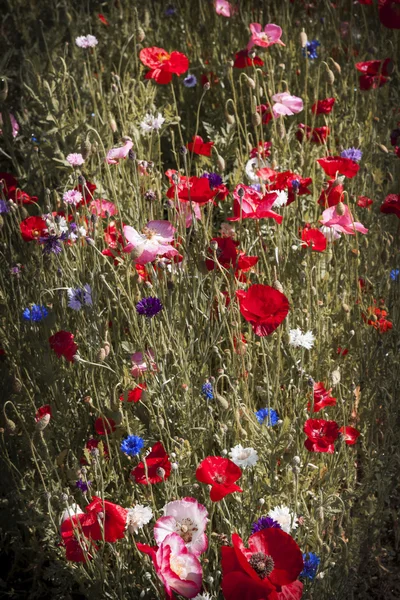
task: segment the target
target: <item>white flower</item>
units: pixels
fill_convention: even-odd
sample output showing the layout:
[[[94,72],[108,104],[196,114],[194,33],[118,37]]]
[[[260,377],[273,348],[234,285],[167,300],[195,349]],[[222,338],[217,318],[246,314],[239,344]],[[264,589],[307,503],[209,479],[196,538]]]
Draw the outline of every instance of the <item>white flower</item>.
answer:
[[[309,350],[313,347],[315,341],[315,337],[311,331],[307,331],[304,335],[298,327],[297,329],[293,329],[289,331],[289,344],[294,347],[302,347]]]
[[[269,511],[268,516],[270,517],[280,524],[282,530],[289,534],[292,529],[296,529],[298,527],[297,518],[290,511],[288,507],[281,505],[283,506],[278,506],[273,509]]]
[[[80,506],[74,503],[73,503],[67,507],[62,514],[60,520],[60,525],[66,520],[76,515],[83,514],[84,514],[84,512],[80,507]]]
[[[75,39],[75,42],[78,47],[83,48],[91,48],[95,47],[98,43],[98,41],[96,37],[90,34],[86,36],[80,36]]]
[[[277,192],[277,197],[272,206],[272,208],[279,208],[286,205],[288,200],[288,195],[286,191],[284,190],[280,190],[282,191],[275,191],[276,194]]]
[[[154,130],[159,130],[165,121],[165,119],[160,112],[156,115],[158,116],[154,116],[149,113],[148,112],[143,120],[140,124],[140,126],[143,132],[150,132]]]
[[[138,504],[127,511],[127,527],[129,532],[137,534],[140,528],[143,528],[144,525],[148,524],[153,517],[153,514],[151,508]]]
[[[262,168],[270,166],[268,162],[264,161],[258,157],[254,157],[256,158],[249,159],[245,167],[245,171],[247,176],[249,180],[255,182],[259,182],[259,177],[255,173]]]
[[[208,543],[205,531],[208,520],[208,513],[206,508],[195,499],[191,497],[186,497],[181,500],[177,500],[170,502],[164,506],[164,516],[158,519],[154,527],[154,537],[159,546],[166,537],[172,533],[177,533],[184,541],[188,549],[192,554],[199,555],[203,553],[207,548]]]
[[[241,444],[239,444],[234,447],[230,449],[229,455],[232,461],[238,466],[244,468],[254,466],[258,460],[258,456],[256,451],[252,447],[247,448],[243,448]]]
[[[198,594],[192,599],[195,600],[211,600],[212,597],[207,593],[203,593],[205,594]]]
[[[340,238],[341,236],[333,227],[323,226],[319,229],[323,234],[328,242],[332,242]]]

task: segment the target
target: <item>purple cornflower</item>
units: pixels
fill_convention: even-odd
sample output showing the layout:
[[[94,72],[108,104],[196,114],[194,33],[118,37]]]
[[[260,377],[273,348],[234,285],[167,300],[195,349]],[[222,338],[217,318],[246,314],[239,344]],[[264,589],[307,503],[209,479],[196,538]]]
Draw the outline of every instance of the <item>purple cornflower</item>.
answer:
[[[279,523],[270,517],[268,516],[261,516],[257,521],[252,524],[251,529],[253,534],[268,528],[277,528],[281,529],[281,527]]]
[[[209,182],[210,187],[212,190],[221,185],[222,185],[223,181],[221,176],[219,174],[212,172],[211,173],[205,172],[202,176],[202,178],[207,178]]]
[[[64,232],[61,236],[55,235],[50,235],[47,237],[40,237],[39,240],[40,243],[43,244],[43,254],[50,254],[52,253],[57,254],[61,253],[62,249],[61,243],[67,239],[67,236]]]
[[[291,181],[291,185],[293,192],[297,193],[300,187],[300,181],[296,179],[295,179]]]
[[[89,284],[85,284],[83,288],[69,288],[67,291],[69,300],[68,301],[68,306],[74,310],[79,311],[82,307],[87,306],[92,306],[91,288]]]
[[[362,151],[353,147],[343,150],[340,155],[342,158],[346,158],[354,161],[357,162],[361,161],[362,157]]]
[[[85,481],[82,479],[78,479],[76,482],[76,487],[81,490],[83,494],[87,493],[88,490],[91,485],[91,481]]]
[[[161,301],[156,297],[145,297],[136,304],[136,309],[139,314],[145,316],[150,319],[159,313],[163,308]]]
[[[183,82],[184,86],[188,88],[192,88],[196,86],[197,84],[197,78],[192,74],[188,74],[183,80]]]
[[[0,214],[4,214],[10,212],[10,208],[8,202],[4,200],[0,199]]]
[[[164,14],[168,17],[172,17],[176,15],[177,11],[176,7],[175,7],[171,4],[169,4],[165,10]]]

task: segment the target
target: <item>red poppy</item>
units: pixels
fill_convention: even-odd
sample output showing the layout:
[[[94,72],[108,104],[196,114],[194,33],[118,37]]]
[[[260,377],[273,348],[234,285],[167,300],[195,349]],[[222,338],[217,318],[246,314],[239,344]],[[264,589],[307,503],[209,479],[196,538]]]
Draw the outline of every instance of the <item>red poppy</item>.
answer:
[[[380,212],[387,214],[395,214],[400,219],[400,194],[389,194],[385,199],[383,203],[380,208]]]
[[[393,29],[400,29],[400,0],[378,0],[379,18],[381,22],[385,27]]]
[[[45,405],[41,407],[40,407],[36,413],[35,416],[35,421],[38,422],[44,417],[48,415],[51,419],[52,415],[51,405]]]
[[[332,178],[336,177],[338,173],[347,177],[348,178],[353,178],[358,172],[360,167],[356,162],[350,159],[337,156],[328,156],[328,157],[317,159],[318,164],[319,164],[328,176]]]
[[[66,549],[66,559],[75,562],[85,562],[89,559],[93,559],[93,550],[98,549],[95,545],[91,543],[91,535],[92,529],[97,523],[97,519],[95,514],[82,513],[78,514],[73,514],[62,522],[60,530],[62,539]]]
[[[143,390],[147,389],[147,385],[145,383],[141,384],[140,384],[133,389],[129,390],[125,393],[121,395],[120,394],[119,400],[122,401],[132,402],[136,403],[139,402],[142,396]]]
[[[98,14],[98,17],[99,19],[104,25],[109,26],[109,23],[103,14]]]
[[[325,237],[322,232],[317,229],[314,229],[309,227],[305,227],[302,232],[301,240],[303,241],[302,246],[311,247],[313,251],[323,252],[327,246],[327,241]]]
[[[234,216],[226,218],[229,221],[238,221],[242,219],[250,219],[271,218],[275,220],[280,224],[283,221],[283,216],[271,210],[271,209],[277,197],[277,193],[267,193],[264,196],[251,187],[243,184],[238,184],[233,192],[234,201],[233,206],[233,210]]]
[[[267,285],[255,284],[249,287],[246,291],[240,290],[236,292],[240,307],[240,311],[242,315],[252,326],[255,334],[262,337],[269,335],[281,324],[286,317],[289,311],[289,304],[288,300],[284,294]]]
[[[34,216],[30,216],[20,222],[20,229],[22,237],[24,241],[31,241],[36,240],[40,237],[44,237],[47,231],[47,227],[46,223],[42,217]]]
[[[189,62],[187,57],[182,53],[175,51],[171,53],[166,52],[164,49],[157,47],[149,47],[141,50],[139,56],[142,63],[151,69],[146,74],[145,79],[153,79],[160,84],[167,84],[171,82],[172,78],[172,74],[180,75],[186,72],[189,67]]]
[[[74,189],[82,194],[82,199],[76,206],[77,209],[90,202],[94,200],[94,191],[97,189],[95,184],[88,181],[86,181],[82,184],[80,184],[74,188]]]
[[[124,538],[127,518],[127,510],[121,506],[95,496],[93,496],[92,501],[85,509],[87,514],[95,517],[94,522],[90,528],[89,534],[92,539],[97,540],[104,540],[107,542],[113,543],[120,539]]]
[[[314,143],[321,144],[325,143],[330,133],[330,129],[326,126],[311,128],[310,126],[300,123],[298,126],[298,130],[296,133],[296,137],[301,143],[305,137],[309,141]]]
[[[98,435],[109,435],[113,432],[115,431],[116,427],[115,421],[113,419],[104,417],[98,417],[95,422],[94,425],[95,430]]]
[[[84,450],[87,450],[90,454],[92,450],[96,450],[100,447],[99,446],[103,449],[103,454],[105,459],[109,459],[109,449],[106,443],[102,441],[93,438],[91,439],[90,439],[86,442]],[[84,465],[87,465],[88,463],[85,456],[80,459],[80,463]]]
[[[51,349],[56,353],[58,357],[64,356],[68,361],[72,362],[74,355],[76,355],[78,348],[77,344],[74,341],[74,335],[69,332],[61,330],[50,337],[49,341]]]
[[[30,204],[38,202],[38,198],[30,195],[20,189],[17,179],[9,173],[0,172],[0,181],[3,181],[5,187],[4,191],[8,199],[21,204]]]
[[[217,456],[208,456],[201,462],[196,471],[196,479],[200,482],[211,485],[210,498],[213,502],[219,501],[229,494],[243,491],[235,482],[241,477],[242,473],[241,469],[229,459]]]
[[[380,309],[372,306],[368,308],[368,314],[367,316],[363,314],[362,315],[363,320],[367,322],[367,324],[373,327],[382,334],[393,328],[393,323],[386,318],[388,314],[386,310]]]
[[[372,200],[365,196],[359,196],[356,203],[358,207],[366,208],[369,210],[370,210],[370,206],[373,204],[373,200]]]
[[[210,157],[211,156],[211,152],[214,142],[204,142],[202,138],[197,135],[192,137],[192,142],[188,143],[187,147],[189,151],[199,155]]]
[[[363,90],[375,89],[382,86],[388,81],[388,76],[392,72],[393,64],[390,58],[383,60],[376,60],[357,63],[355,65],[358,70],[364,74],[359,77],[360,89]]]
[[[272,147],[272,143],[268,141],[264,143],[260,141],[257,147],[252,148],[250,152],[250,158],[255,158],[258,156],[260,156],[264,158],[268,158],[271,154],[270,149]]]
[[[256,107],[256,111],[261,114],[262,122],[264,124],[268,124],[271,120],[273,117],[272,111],[271,110],[271,106],[262,104]]]
[[[168,175],[171,179],[173,183],[167,192],[167,198],[174,199],[176,195],[180,201],[185,202],[191,201],[201,205],[211,202],[218,193],[217,189],[211,189],[208,178],[204,177],[201,178],[194,176],[188,178],[184,176],[180,176],[175,173],[170,171],[173,175]],[[175,183],[173,178],[175,175]]]
[[[339,432],[338,424],[334,421],[327,421],[323,419],[309,419],[305,422],[303,430],[308,438],[305,442],[305,447],[310,451],[317,452],[330,453],[334,453],[334,441],[338,438]]]
[[[158,441],[153,447],[150,453],[144,459],[147,469],[147,476],[145,468],[144,462],[140,462],[138,466],[131,472],[131,476],[134,478],[135,482],[144,485],[160,483],[168,479],[171,473],[171,463],[162,443]]]
[[[344,426],[339,429],[339,432],[343,435],[345,443],[348,445],[352,445],[356,444],[357,440],[360,435],[360,433],[356,428],[349,426]]]
[[[286,171],[279,173],[271,174],[269,191],[276,191],[287,190],[288,196],[287,206],[296,200],[296,196],[309,195],[311,194],[309,187],[312,183],[312,178],[305,178],[290,171]],[[265,169],[261,169],[257,174],[261,173]]]
[[[242,69],[250,66],[264,66],[264,61],[260,57],[256,56],[253,58],[250,57],[247,49],[238,51],[235,55],[234,63],[233,67]]]
[[[258,257],[252,257],[248,256],[243,252],[239,252],[237,248],[238,242],[233,241],[231,238],[224,238],[214,238],[210,241],[218,243],[218,248],[216,251],[216,256],[219,264],[226,269],[235,269],[235,276],[238,276],[239,271],[247,271],[253,267],[258,261]],[[208,258],[206,261],[206,268],[210,271],[217,267],[213,258]]]
[[[342,176],[335,179],[329,180],[326,184],[326,188],[322,190],[322,191],[318,200],[318,204],[324,207],[331,207],[337,205],[342,200],[344,191],[343,180]]]
[[[311,109],[314,114],[329,114],[332,110],[335,103],[335,98],[327,98],[322,100],[318,101],[313,104]]]
[[[349,352],[348,349],[339,347],[337,349],[337,354],[341,355],[342,356],[346,356],[348,353]]]
[[[294,539],[280,528],[268,528],[260,531],[250,536],[248,542],[248,550],[244,545],[242,539],[236,534],[231,535],[233,547],[222,546],[221,551],[222,558],[221,562],[223,575],[222,588],[225,600],[277,600],[291,597],[296,599],[301,597],[296,592],[294,596],[285,593],[285,588],[291,586],[296,582],[295,590],[302,591],[302,583],[296,581],[303,568],[303,560],[301,551]]]
[[[336,398],[330,396],[332,389],[326,390],[322,382],[314,382],[313,397],[314,401],[312,410],[314,412],[318,412],[322,409],[329,406],[336,406]],[[311,402],[309,402],[307,407],[310,412],[311,409]]]

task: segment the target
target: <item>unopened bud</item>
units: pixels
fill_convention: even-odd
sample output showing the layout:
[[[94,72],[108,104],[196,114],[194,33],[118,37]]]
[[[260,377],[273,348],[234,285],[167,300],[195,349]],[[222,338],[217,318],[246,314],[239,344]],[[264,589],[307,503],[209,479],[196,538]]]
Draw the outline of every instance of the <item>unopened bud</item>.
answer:
[[[228,124],[233,125],[235,122],[235,117],[227,112],[225,112],[225,119]]]
[[[303,28],[300,34],[300,43],[302,48],[305,48],[307,44],[308,38],[306,33],[304,29],[305,28]]]
[[[341,202],[339,202],[336,206],[336,213],[341,216],[343,216],[345,213],[345,205]]]
[[[220,172],[224,172],[226,166],[224,158],[222,156],[218,155],[217,162],[218,168]]]
[[[256,84],[254,80],[248,76],[246,74],[245,79],[247,84],[249,88],[254,89],[256,88]]]
[[[36,422],[36,430],[38,431],[42,431],[46,428],[49,423],[51,418],[50,414],[46,414]]]
[[[158,467],[156,471],[157,476],[163,479],[164,479],[166,472],[164,468],[160,467]]]
[[[254,127],[257,127],[261,125],[261,118],[260,114],[256,112],[252,114],[252,123]]]
[[[284,292],[283,287],[281,283],[277,280],[275,280],[272,287],[276,290],[282,293]]]

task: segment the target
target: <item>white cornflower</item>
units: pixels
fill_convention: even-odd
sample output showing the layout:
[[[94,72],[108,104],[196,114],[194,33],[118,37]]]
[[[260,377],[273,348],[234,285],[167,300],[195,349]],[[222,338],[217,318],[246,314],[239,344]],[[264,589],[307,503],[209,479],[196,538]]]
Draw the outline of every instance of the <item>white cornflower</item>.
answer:
[[[278,506],[273,509],[269,511],[268,516],[275,520],[281,526],[282,530],[289,534],[292,529],[296,529],[298,526],[297,517],[295,517],[293,513],[291,513],[288,507],[281,505],[283,506]]]
[[[154,116],[149,113],[148,112],[142,121],[141,120],[140,126],[143,132],[150,132],[154,130],[159,130],[165,121],[165,119],[160,112],[156,115],[158,116]]]
[[[195,600],[211,600],[212,598],[208,593],[204,593],[202,594],[198,594],[192,599]]]
[[[129,532],[137,534],[140,528],[143,528],[144,525],[148,524],[153,517],[153,514],[151,508],[138,504],[127,511],[127,527]]]
[[[237,444],[234,448],[231,448],[229,455],[232,461],[238,466],[242,468],[250,467],[255,465],[258,460],[258,456],[256,451],[252,447],[247,448],[243,448],[241,444]]]
[[[261,168],[268,167],[269,163],[266,162],[257,157],[248,160],[245,167],[245,171],[247,176],[250,181],[255,182],[259,182],[259,178],[256,174]]]
[[[300,328],[296,328],[298,329],[293,329],[289,331],[289,344],[294,347],[302,347],[309,350],[314,346],[315,338],[311,330],[303,334]]]
[[[288,200],[288,195],[286,191],[284,190],[280,190],[282,191],[275,191],[276,194],[277,192],[277,197],[272,206],[272,208],[279,208],[286,205]]]
[[[80,36],[75,39],[75,42],[78,47],[83,48],[91,48],[95,47],[98,43],[98,41],[96,37],[92,35],[88,34],[87,36]]]

